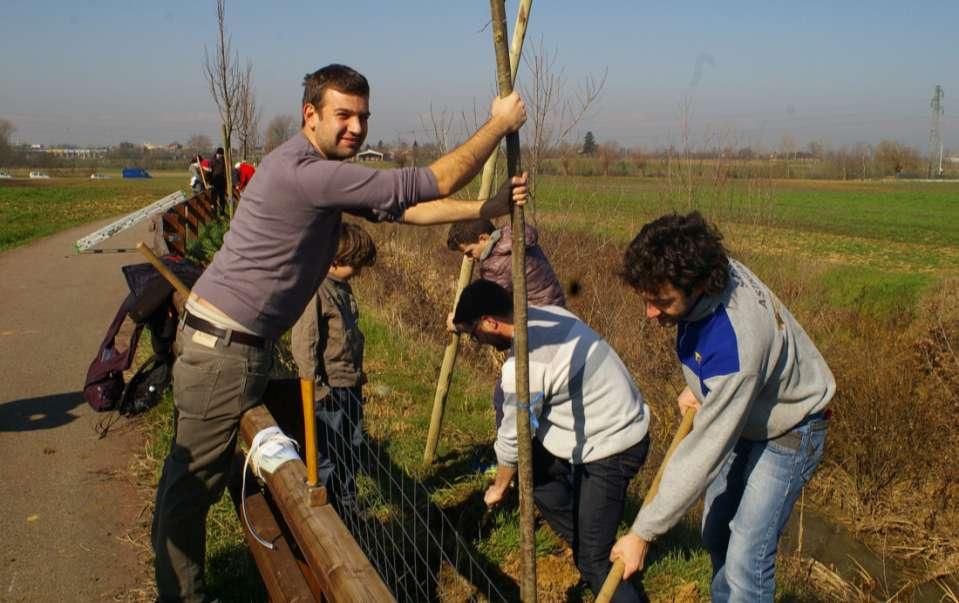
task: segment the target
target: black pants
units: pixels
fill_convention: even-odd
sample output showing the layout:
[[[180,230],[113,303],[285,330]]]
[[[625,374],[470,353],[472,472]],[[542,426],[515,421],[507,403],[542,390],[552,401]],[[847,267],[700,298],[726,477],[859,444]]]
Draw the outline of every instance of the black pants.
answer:
[[[644,462],[648,451],[649,436],[625,451],[594,462],[574,465],[549,453],[537,439],[533,439],[533,460],[534,500],[540,512],[550,525],[572,548],[576,565],[594,593],[598,593],[612,565],[608,558],[615,540],[617,528],[623,513],[627,487]],[[630,582],[622,582],[611,601],[617,602],[642,601],[641,593]]]

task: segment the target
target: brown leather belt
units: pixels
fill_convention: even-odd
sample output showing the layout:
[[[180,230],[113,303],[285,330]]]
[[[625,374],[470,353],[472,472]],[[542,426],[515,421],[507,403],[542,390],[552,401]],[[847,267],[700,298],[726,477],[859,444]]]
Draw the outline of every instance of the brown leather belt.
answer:
[[[265,348],[269,340],[263,337],[239,331],[220,328],[205,320],[187,312],[185,320],[185,324],[198,331],[206,333],[228,341],[258,348]]]

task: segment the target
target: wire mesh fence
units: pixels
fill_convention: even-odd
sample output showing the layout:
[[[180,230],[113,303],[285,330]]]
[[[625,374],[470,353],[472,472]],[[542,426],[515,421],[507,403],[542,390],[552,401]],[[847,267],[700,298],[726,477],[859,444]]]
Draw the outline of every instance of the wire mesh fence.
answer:
[[[363,403],[360,388],[333,388],[328,396],[316,404],[320,479],[326,483],[334,507],[373,565],[399,601],[507,601],[502,588],[490,575],[491,568],[462,536],[456,526],[432,500],[426,487],[392,462],[380,443],[363,434]]]

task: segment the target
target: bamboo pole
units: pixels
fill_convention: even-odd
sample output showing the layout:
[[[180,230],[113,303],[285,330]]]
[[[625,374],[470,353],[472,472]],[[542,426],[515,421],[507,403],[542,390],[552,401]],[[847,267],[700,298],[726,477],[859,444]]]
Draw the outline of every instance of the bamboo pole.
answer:
[[[458,352],[461,333],[452,333],[445,350],[440,374],[435,391],[428,435],[422,463],[430,465],[434,459],[444,415],[446,402],[452,378],[453,370]],[[473,260],[465,255],[460,270],[453,305],[454,313],[461,293],[471,280],[473,268]]]
[[[689,409],[683,413],[681,422],[646,495],[643,502],[643,507],[652,502],[658,492],[659,485],[669,460],[681,442],[691,431],[696,413],[695,409]],[[596,603],[608,603],[621,582],[625,570],[623,561],[617,558],[596,598]]]
[[[521,599],[527,603],[536,601],[537,595],[534,530],[534,513],[532,479],[532,439],[530,419],[529,362],[527,331],[527,289],[525,265],[525,216],[523,206],[514,205],[512,215],[512,269],[514,334],[513,339],[516,376],[517,411],[518,474],[521,548],[523,573],[521,585]],[[496,54],[499,95],[504,97],[512,93],[512,82],[506,34],[505,0],[491,0],[493,38]],[[520,149],[518,131],[506,136],[507,179],[519,174]]]
[[[445,408],[461,338],[460,334],[452,333],[446,347],[440,373],[435,391],[429,431],[423,461],[426,465],[433,463],[445,412]],[[510,59],[511,81],[515,82],[518,66],[522,51],[532,0],[521,0],[516,19],[510,51]],[[478,199],[484,200],[490,198],[498,157],[498,150],[494,150],[488,158],[483,168]],[[470,282],[474,261],[465,255],[461,264],[452,310],[454,312],[462,291]]]

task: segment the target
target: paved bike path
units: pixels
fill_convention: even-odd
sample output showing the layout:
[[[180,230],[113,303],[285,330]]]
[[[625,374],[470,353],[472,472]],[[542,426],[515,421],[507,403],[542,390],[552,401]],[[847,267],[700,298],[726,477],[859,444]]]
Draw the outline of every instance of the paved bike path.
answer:
[[[139,424],[121,418],[103,439],[94,428],[107,415],[93,412],[80,396],[85,373],[127,290],[120,266],[143,261],[139,253],[74,254],[73,243],[111,220],[105,220],[62,232],[0,254],[0,511],[0,601],[63,601],[148,600],[153,596],[148,534],[152,490],[135,486],[131,464],[144,446]],[[104,242],[101,247],[133,247],[138,240],[151,240],[145,222]]]

